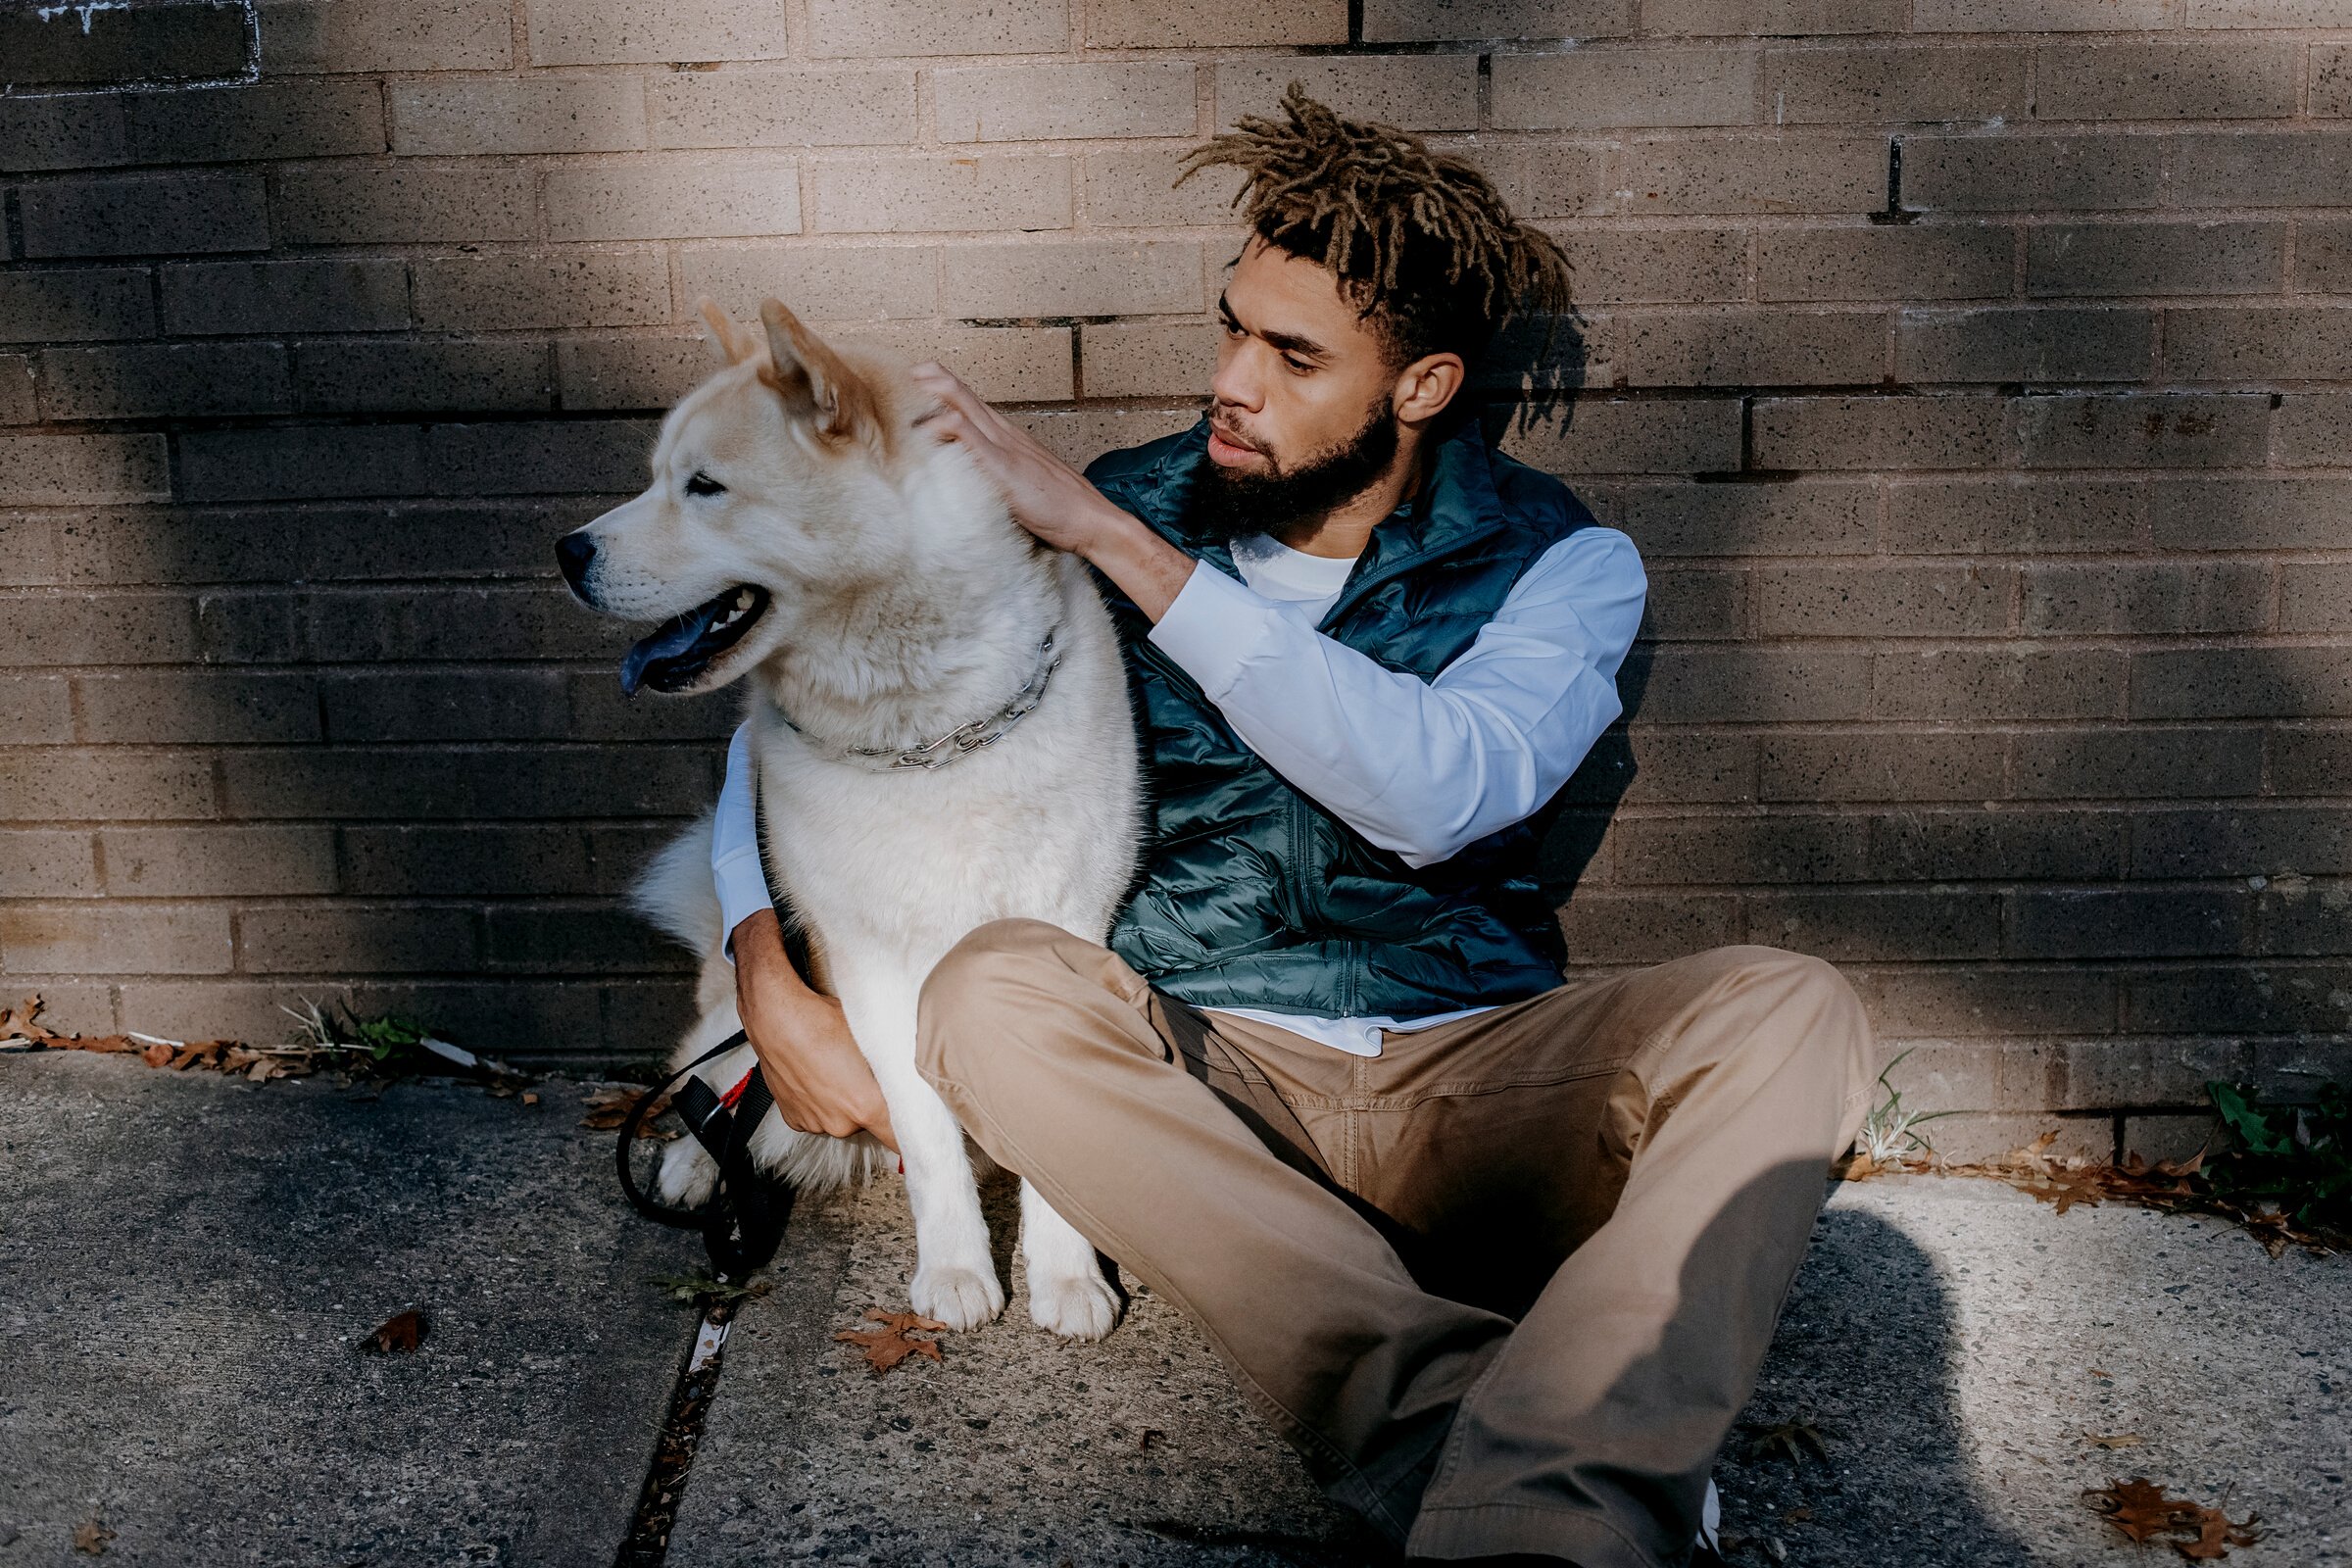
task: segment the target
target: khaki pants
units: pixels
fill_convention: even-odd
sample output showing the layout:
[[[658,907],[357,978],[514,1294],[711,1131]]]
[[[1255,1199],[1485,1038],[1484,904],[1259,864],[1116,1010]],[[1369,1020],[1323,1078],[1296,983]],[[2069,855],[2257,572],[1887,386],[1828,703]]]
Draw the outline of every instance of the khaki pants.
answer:
[[[1848,985],[1823,961],[1762,947],[1728,948],[1543,996],[1424,1031],[1387,1034],[1380,1057],[1356,1057],[1275,1027],[1204,1013],[1157,993],[1107,950],[1037,921],[985,925],[942,959],[921,995],[919,1067],[993,1159],[1030,1179],[1080,1232],[1197,1319],[1253,1405],[1299,1450],[1320,1484],[1417,1557],[1544,1552],[1591,1568],[1673,1568],[1690,1556],[1711,1465],[1753,1383],[1826,1190],[1828,1167],[1861,1126],[1875,1068],[1869,1023]]]

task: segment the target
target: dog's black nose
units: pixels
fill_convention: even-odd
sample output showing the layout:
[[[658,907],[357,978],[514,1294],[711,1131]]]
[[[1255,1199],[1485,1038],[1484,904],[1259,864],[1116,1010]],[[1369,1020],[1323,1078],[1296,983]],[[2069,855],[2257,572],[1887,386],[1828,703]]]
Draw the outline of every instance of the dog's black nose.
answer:
[[[584,578],[595,554],[595,542],[581,530],[563,535],[557,542],[556,551],[563,573],[575,594],[585,598]]]

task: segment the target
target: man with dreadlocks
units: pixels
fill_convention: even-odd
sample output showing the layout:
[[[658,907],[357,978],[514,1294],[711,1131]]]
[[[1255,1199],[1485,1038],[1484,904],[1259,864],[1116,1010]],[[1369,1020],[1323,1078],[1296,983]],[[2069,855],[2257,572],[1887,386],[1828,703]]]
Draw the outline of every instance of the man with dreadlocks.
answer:
[[[1827,1167],[1861,1124],[1875,1048],[1853,992],[1818,959],[1739,947],[1564,986],[1559,925],[1534,872],[1546,808],[1620,708],[1614,679],[1641,618],[1645,583],[1631,540],[1597,524],[1560,484],[1488,448],[1460,394],[1501,320],[1566,310],[1569,268],[1551,239],[1516,221],[1480,172],[1392,128],[1344,120],[1292,86],[1280,119],[1251,118],[1194,153],[1186,172],[1238,167],[1250,231],[1218,305],[1224,332],[1206,416],[1191,430],[1070,470],[936,366],[917,376],[942,401],[930,426],[968,447],[1030,531],[1100,569],[1127,639],[1152,803],[1140,883],[1106,949],[1037,921],[986,925],[943,959],[922,994],[920,1067],[991,1156],[1031,1179],[1081,1232],[1198,1319],[1248,1395],[1325,1485],[1413,1558],[1654,1568],[1712,1559],[1710,1465],[1752,1386],[1822,1198]],[[839,1021],[791,971],[759,877],[740,745],[714,850],[745,1020],[787,1122],[814,1132],[890,1131],[879,1090]]]

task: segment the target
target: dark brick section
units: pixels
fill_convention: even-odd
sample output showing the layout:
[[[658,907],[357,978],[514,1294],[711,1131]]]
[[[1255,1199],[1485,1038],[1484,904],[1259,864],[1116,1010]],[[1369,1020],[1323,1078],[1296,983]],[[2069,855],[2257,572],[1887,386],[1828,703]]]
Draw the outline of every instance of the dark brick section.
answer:
[[[524,1060],[651,1054],[685,1018],[690,960],[624,912],[631,879],[712,798],[742,695],[625,700],[614,667],[630,631],[569,602],[550,544],[644,485],[662,416],[707,365],[693,305],[707,289],[744,321],[770,289],[827,331],[948,361],[1074,461],[1185,424],[1213,366],[1215,278],[1234,245],[1222,189],[1168,189],[1180,149],[1233,113],[1231,84],[1298,70],[1481,162],[1577,262],[1578,315],[1515,329],[1471,383],[1509,451],[1565,479],[1648,564],[1648,620],[1619,679],[1625,712],[1575,775],[1540,858],[1579,975],[1745,941],[1827,955],[1854,978],[1919,1103],[2018,1117],[2059,1110],[2163,1133],[2220,1073],[2284,1086],[2352,1071],[2352,115],[2343,0],[2024,5],[2018,0],[1688,0],[1474,7],[1476,39],[1373,5],[1352,44],[1344,19],[1221,40],[1189,24],[1078,22],[1085,66],[1007,63],[1069,42],[986,0],[935,0],[913,35],[831,4],[782,59],[754,0],[645,8],[544,45],[545,5],[275,2],[256,80],[246,5],[149,0],[85,14],[0,0],[0,971],[86,1026],[275,1036],[301,995],[400,1011]],[[977,206],[935,140],[978,79],[1195,72],[1202,93],[1140,110],[1081,91],[991,124],[977,175],[1004,200]],[[1566,387],[1515,422],[1503,401],[1556,372]]]
[[[232,79],[244,75],[256,52],[255,12],[245,6],[201,0],[166,2],[116,7],[15,4],[0,9],[0,88],[12,93],[93,89],[154,82]]]

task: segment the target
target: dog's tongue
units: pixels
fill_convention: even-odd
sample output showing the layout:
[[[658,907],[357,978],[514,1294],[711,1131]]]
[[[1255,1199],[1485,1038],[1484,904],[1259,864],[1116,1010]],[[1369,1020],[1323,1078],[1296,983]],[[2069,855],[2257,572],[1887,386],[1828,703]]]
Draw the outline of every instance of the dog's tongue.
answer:
[[[723,611],[721,601],[713,600],[671,618],[632,646],[622,661],[620,674],[624,694],[633,697],[649,676],[658,690],[669,682],[690,678],[709,659],[698,648]]]

